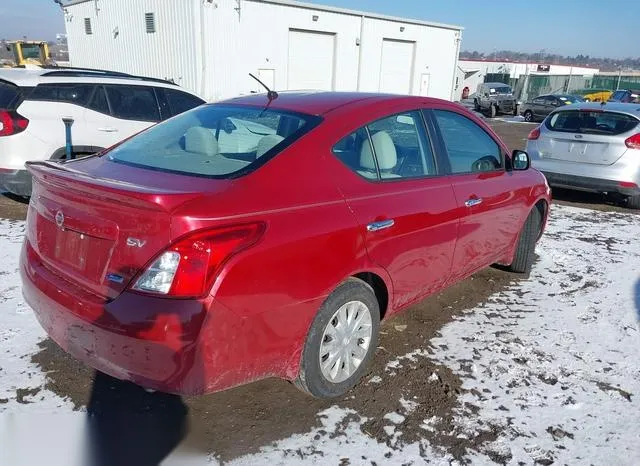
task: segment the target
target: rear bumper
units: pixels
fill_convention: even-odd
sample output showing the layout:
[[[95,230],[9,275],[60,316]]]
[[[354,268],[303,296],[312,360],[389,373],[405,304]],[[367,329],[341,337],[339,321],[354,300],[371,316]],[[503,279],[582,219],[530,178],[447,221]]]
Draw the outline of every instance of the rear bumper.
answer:
[[[20,196],[28,197],[31,195],[32,185],[32,181],[31,176],[27,170],[22,170],[0,169],[0,192],[8,192]]]
[[[628,196],[640,194],[640,189],[638,186],[634,187],[629,185],[632,183],[623,183],[616,181],[587,177],[549,172],[544,170],[543,172],[550,186],[584,191],[604,193],[616,193]]]
[[[184,395],[194,395],[221,390],[272,375],[292,377],[294,372],[280,373],[288,366],[282,355],[292,357],[291,342],[287,342],[286,349],[274,354],[274,339],[264,341],[256,327],[262,323],[261,316],[255,321],[241,318],[210,297],[200,300],[178,300],[159,298],[124,292],[116,300],[108,301],[84,291],[66,281],[44,265],[26,240],[21,251],[20,267],[24,297],[48,335],[65,351],[89,366],[117,378],[130,381],[147,388]],[[290,368],[295,371],[299,354],[297,356]]]

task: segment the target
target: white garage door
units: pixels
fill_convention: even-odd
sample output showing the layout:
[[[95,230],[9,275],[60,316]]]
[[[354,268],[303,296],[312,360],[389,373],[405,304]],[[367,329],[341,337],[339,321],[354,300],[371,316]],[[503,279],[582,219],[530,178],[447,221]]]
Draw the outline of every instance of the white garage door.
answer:
[[[411,84],[413,72],[414,51],[415,43],[412,42],[384,39],[382,46],[382,56],[380,74],[380,81],[379,90],[383,92],[405,94],[411,93]]]
[[[288,89],[312,89],[333,90],[333,84],[335,39],[335,34],[294,30],[289,30],[288,72]]]

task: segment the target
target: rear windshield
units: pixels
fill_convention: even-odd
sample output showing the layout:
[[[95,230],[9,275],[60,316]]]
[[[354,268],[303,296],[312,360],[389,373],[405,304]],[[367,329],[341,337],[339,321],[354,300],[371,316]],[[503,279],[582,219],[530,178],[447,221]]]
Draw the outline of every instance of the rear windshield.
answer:
[[[221,105],[205,105],[181,114],[149,129],[116,147],[107,153],[110,160],[141,167],[190,175],[229,178],[248,173],[282,150],[319,123],[319,117],[261,108]]]
[[[0,81],[0,109],[5,109],[14,110],[20,96],[20,88],[12,84]]]
[[[546,121],[547,128],[556,131],[578,133],[592,134],[615,135],[627,132],[638,125],[638,120],[631,116],[619,113],[598,111],[561,111],[551,115]]]

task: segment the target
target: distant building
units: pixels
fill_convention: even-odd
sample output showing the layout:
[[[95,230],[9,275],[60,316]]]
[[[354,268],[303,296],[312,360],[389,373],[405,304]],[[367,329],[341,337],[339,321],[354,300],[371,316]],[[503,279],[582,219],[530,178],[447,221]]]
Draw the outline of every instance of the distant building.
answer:
[[[308,89],[384,92],[430,96],[451,99],[456,95],[455,81],[462,27],[453,26],[286,0],[149,0],[145,1],[117,0],[73,0],[64,7],[70,59],[72,66],[99,68],[169,79],[209,100],[215,100],[263,90],[247,73],[253,73],[275,90]]]

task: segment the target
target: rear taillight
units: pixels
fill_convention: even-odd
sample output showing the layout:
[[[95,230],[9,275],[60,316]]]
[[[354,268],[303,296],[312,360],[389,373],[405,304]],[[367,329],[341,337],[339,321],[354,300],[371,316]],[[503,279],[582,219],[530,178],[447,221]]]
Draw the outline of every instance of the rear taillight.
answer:
[[[625,144],[628,148],[635,149],[640,149],[640,133],[639,133],[630,137],[625,140]]]
[[[14,111],[0,110],[0,136],[8,136],[19,133],[25,130],[29,124],[29,120],[20,115]]]
[[[540,127],[537,127],[531,131],[528,136],[528,140],[537,140],[540,136]]]
[[[173,297],[196,297],[203,296],[211,287],[218,271],[225,262],[233,255],[255,244],[259,239],[264,231],[264,225],[260,223],[254,223],[202,231],[191,234],[179,240],[152,261],[134,283],[133,289],[137,291]]]

